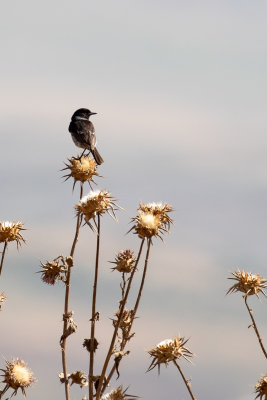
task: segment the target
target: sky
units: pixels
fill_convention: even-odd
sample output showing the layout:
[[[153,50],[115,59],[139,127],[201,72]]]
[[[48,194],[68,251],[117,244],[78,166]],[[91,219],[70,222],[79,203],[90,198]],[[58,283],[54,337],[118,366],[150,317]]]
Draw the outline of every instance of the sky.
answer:
[[[9,246],[1,279],[0,288],[8,297],[1,313],[1,366],[5,358],[20,357],[26,361],[38,380],[27,392],[28,400],[53,398],[64,399],[64,389],[56,376],[62,369],[59,343],[62,327],[64,288],[60,284],[50,287],[40,280],[40,263],[69,253],[75,229],[74,205],[79,199],[78,189],[72,190],[72,181],[64,182],[62,169],[67,159],[78,154],[68,131],[70,117],[77,108],[86,107],[98,113],[93,118],[100,152],[105,162],[99,169],[98,188],[109,190],[123,210],[117,212],[118,224],[106,215],[102,221],[100,283],[97,307],[101,316],[97,331],[100,347],[96,364],[101,365],[111,332],[111,319],[118,305],[119,275],[110,271],[110,263],[120,249],[130,248],[136,252],[140,243],[137,235],[126,234],[140,202],[162,201],[172,204],[174,224],[163,242],[154,240],[146,283],[134,329],[135,335],[130,346],[131,354],[122,363],[120,380],[112,381],[110,389],[122,384],[129,392],[146,400],[170,398],[188,399],[189,395],[172,364],[158,376],[156,370],[145,373],[151,361],[146,351],[161,341],[179,334],[189,339],[188,348],[195,353],[193,365],[180,361],[197,400],[254,400],[254,386],[262,374],[266,373],[266,363],[261,352],[240,294],[225,295],[232,282],[226,279],[239,268],[266,276],[266,196],[267,161],[266,130],[267,1],[180,1],[64,0],[42,2],[13,0],[1,4],[0,27],[1,55],[1,108],[0,119],[1,139],[1,220],[22,221],[27,229],[23,234],[27,242],[17,252],[15,244]],[[96,236],[85,226],[81,231],[75,258],[70,300],[79,331],[68,340],[68,370],[88,369],[88,357],[81,344],[88,333]],[[267,341],[266,301],[262,295],[261,301],[251,298],[250,302],[263,339]],[[72,398],[81,400],[87,391],[71,387]]]

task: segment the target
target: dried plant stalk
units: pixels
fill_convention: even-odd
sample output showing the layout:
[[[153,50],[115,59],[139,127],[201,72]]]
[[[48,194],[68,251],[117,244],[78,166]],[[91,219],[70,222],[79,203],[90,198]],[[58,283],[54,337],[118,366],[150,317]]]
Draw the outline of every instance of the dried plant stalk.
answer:
[[[136,259],[135,265],[132,271],[128,282],[126,291],[124,296],[120,304],[120,313],[119,313],[117,322],[115,326],[113,334],[110,345],[103,367],[99,380],[99,383],[96,395],[96,400],[100,400],[101,395],[104,391],[107,386],[107,381],[106,379],[104,384],[104,381],[105,375],[110,359],[113,353],[114,346],[116,339],[118,331],[120,325],[122,320],[123,314],[130,290],[133,278],[137,268],[141,255],[145,239],[143,238],[141,242],[137,258]],[[103,386],[103,391],[102,388],[102,384]]]
[[[70,400],[69,385],[67,368],[66,355],[66,343],[67,337],[65,334],[67,330],[68,322],[68,316],[70,315],[69,306],[70,285],[71,273],[71,265],[69,263],[66,277],[65,288],[65,296],[64,309],[63,322],[64,320],[63,327],[63,332],[61,344],[62,356],[62,363],[64,378],[65,392],[66,400]],[[73,242],[71,249],[70,256],[73,257],[74,255],[75,249],[78,239],[81,222],[81,216],[79,213],[77,216],[75,236]],[[83,195],[83,185],[81,182],[80,191],[80,200]]]
[[[255,320],[253,316],[252,309],[248,305],[247,300],[248,296],[256,295],[258,299],[260,293],[266,297],[267,296],[264,290],[267,286],[266,284],[267,280],[258,274],[256,274],[242,270],[238,270],[231,274],[234,277],[227,278],[237,282],[228,289],[227,294],[237,292],[245,293],[243,296],[247,310],[248,310],[252,323],[249,327],[251,326],[253,327],[264,355],[267,359],[267,354],[265,349],[256,324]]]
[[[7,241],[4,242],[4,247],[2,253],[1,259],[0,270],[0,277],[1,275],[3,266],[5,254],[7,247]]]
[[[8,243],[8,242],[12,242],[15,241],[17,245],[17,249],[20,245],[21,247],[21,242],[22,242],[26,243],[21,233],[21,231],[25,230],[22,223],[18,221],[16,222],[4,221],[0,221],[0,243],[4,243],[4,245],[1,258],[0,269],[0,276],[1,276],[4,260],[5,255]]]
[[[133,323],[135,317],[137,312],[140,301],[142,294],[145,280],[146,276],[147,269],[149,257],[152,240],[150,237],[148,240],[147,238],[147,249],[144,268],[141,282],[134,309],[132,312],[131,318],[131,322],[129,323],[128,330],[125,336],[125,339],[123,339],[120,345],[120,352],[124,352],[123,351],[127,343]],[[103,394],[113,375],[116,369],[118,368],[116,360],[115,360],[112,368],[105,382],[101,391],[101,394]]]
[[[190,385],[189,380],[185,378],[185,377],[180,366],[179,365],[176,361],[177,360],[173,360],[173,362],[176,366],[180,373],[185,384],[190,395],[192,400],[196,400],[196,399],[192,392]]]
[[[148,241],[147,245],[147,249],[145,263],[143,272],[142,279],[138,294],[134,309],[133,313],[133,317],[132,322],[129,328],[129,333],[131,328],[131,327],[139,305],[143,290],[145,280],[146,276],[147,269],[149,258],[150,251],[151,245],[151,238],[149,238]]]
[[[93,383],[94,370],[93,372],[94,366],[94,355],[95,327],[95,323],[97,319],[96,306],[97,285],[98,281],[99,258],[100,242],[100,215],[98,212],[97,217],[97,243],[96,250],[95,271],[93,291],[92,307],[91,322],[91,328],[90,345],[90,349],[89,372],[89,400],[93,400]]]
[[[253,327],[259,342],[260,346],[265,357],[266,358],[267,358],[267,354],[265,349],[263,345],[263,341],[262,340],[258,329],[253,315],[252,310],[248,305],[247,300],[247,295],[243,296],[245,304],[250,316],[252,321],[252,325],[249,325]]]

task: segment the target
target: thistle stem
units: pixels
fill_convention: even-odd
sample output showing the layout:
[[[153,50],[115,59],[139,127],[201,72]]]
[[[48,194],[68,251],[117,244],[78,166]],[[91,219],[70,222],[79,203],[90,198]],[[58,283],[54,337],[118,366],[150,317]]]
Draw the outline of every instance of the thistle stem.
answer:
[[[150,250],[151,244],[151,239],[149,239],[147,249],[145,262],[142,279],[140,286],[139,291],[135,305],[133,312],[132,319],[132,321],[129,327],[127,332],[129,334],[133,324],[134,318],[136,314],[140,301],[142,294],[143,289],[146,275],[149,257]],[[116,369],[116,367],[115,362],[103,386],[101,393],[101,395],[103,394],[114,373]],[[127,341],[125,340],[121,342],[120,351],[123,351],[127,343]]]
[[[81,224],[81,217],[79,213],[77,216],[76,230],[75,235],[72,246],[70,254],[71,257],[73,257],[75,249],[78,239],[80,226]],[[80,201],[83,196],[83,183],[81,183],[80,192]]]
[[[65,301],[64,305],[63,324],[63,338],[61,343],[62,357],[62,364],[64,376],[65,394],[66,400],[70,400],[69,386],[67,369],[66,354],[66,343],[67,337],[65,337],[65,333],[67,329],[68,321],[67,317],[69,313],[69,303],[70,285],[71,271],[71,267],[69,264],[66,276],[65,289]],[[79,213],[77,216],[76,229],[74,238],[73,243],[71,249],[70,256],[73,257],[77,241],[78,241],[79,231],[81,223],[81,217]],[[80,193],[80,200],[83,195],[83,185],[81,182]]]
[[[173,362],[176,366],[179,371],[186,386],[190,395],[192,400],[196,400],[196,399],[193,394],[188,380],[185,377],[182,371],[182,370],[176,361],[177,360],[173,360]]]
[[[246,307],[248,311],[252,321],[252,326],[254,329],[259,342],[261,348],[264,354],[265,358],[267,358],[267,354],[265,349],[263,345],[263,343],[258,330],[255,320],[253,316],[253,314],[252,309],[248,306],[247,299],[247,295],[245,295],[243,296],[245,303]]]
[[[142,294],[143,289],[146,276],[147,269],[149,257],[151,244],[151,238],[148,239],[148,240],[146,256],[145,262],[142,279],[137,298],[133,312],[133,317],[128,331],[130,332],[133,322],[135,316],[139,305]]]
[[[5,241],[4,246],[2,253],[1,259],[0,272],[0,277],[1,275],[2,269],[4,261],[4,258],[7,247],[7,243],[9,242]]]
[[[98,277],[99,261],[100,239],[100,216],[98,213],[97,230],[97,243],[96,250],[95,271],[93,291],[92,309],[91,324],[90,349],[89,373],[89,400],[93,400],[93,380],[94,356],[94,352],[95,330],[95,323],[97,318],[96,315],[96,301],[97,289]]]
[[[108,352],[105,360],[99,381],[98,389],[96,395],[96,400],[99,400],[101,395],[102,395],[106,388],[115,370],[115,366],[111,369],[112,374],[110,373],[108,377],[105,381],[104,386],[103,384],[105,375],[110,359],[112,355],[115,342],[117,335],[118,330],[122,319],[124,309],[127,301],[131,286],[133,278],[137,268],[141,255],[144,243],[144,239],[142,239],[139,250],[137,258],[133,269],[130,276],[125,294],[120,304],[120,311],[116,325],[113,334]]]

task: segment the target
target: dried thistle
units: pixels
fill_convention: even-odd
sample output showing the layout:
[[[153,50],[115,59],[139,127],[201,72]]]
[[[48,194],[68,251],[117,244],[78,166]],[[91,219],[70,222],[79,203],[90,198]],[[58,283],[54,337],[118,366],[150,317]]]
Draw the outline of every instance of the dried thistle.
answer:
[[[4,303],[5,302],[7,298],[4,294],[5,293],[0,293],[0,310],[1,311],[2,304],[1,303]]]
[[[113,390],[109,393],[101,397],[101,400],[134,400],[139,397],[137,396],[130,395],[126,393],[128,389],[127,387],[127,389],[123,391],[122,386],[119,386],[119,387]]]
[[[232,286],[231,286],[227,292],[227,294],[235,292],[240,292],[245,293],[246,296],[256,295],[259,299],[258,293],[262,293],[266,298],[266,295],[263,289],[267,287],[265,284],[266,280],[262,278],[259,274],[252,274],[251,272],[247,272],[243,270],[238,270],[231,274],[234,276],[227,279],[232,279],[238,281]]]
[[[87,339],[85,337],[83,344],[83,348],[84,346],[89,353],[90,353],[91,347],[91,339]],[[93,349],[94,352],[97,350],[99,343],[96,338],[94,338],[94,342]]]
[[[117,266],[111,269],[124,273],[130,273],[134,267],[135,265],[136,260],[134,256],[134,252],[129,249],[125,249],[127,250],[121,250],[117,255],[114,262],[111,262]]]
[[[20,231],[25,230],[22,223],[20,222],[19,222],[0,221],[0,242],[7,242],[16,241],[18,247],[20,245],[22,240],[25,244],[25,241],[20,232]]]
[[[248,304],[248,297],[255,294],[259,299],[259,293],[261,293],[266,297],[267,297],[263,289],[267,287],[265,284],[266,280],[265,280],[258,274],[252,274],[251,272],[247,272],[243,270],[238,270],[231,274],[234,276],[229,278],[238,282],[231,286],[227,292],[227,294],[235,292],[239,292],[244,293],[243,298],[247,309],[251,319],[252,323],[249,327],[253,327],[258,340],[260,346],[266,358],[267,358],[267,353],[264,347],[253,313],[252,308]]]
[[[1,376],[5,377],[2,382],[7,384],[1,393],[3,394],[10,388],[14,389],[12,396],[17,394],[18,389],[22,389],[21,390],[24,396],[26,396],[25,388],[30,387],[32,383],[36,381],[31,370],[29,369],[24,361],[18,358],[11,361],[4,360],[6,361],[6,368],[1,370],[5,374]]]
[[[84,218],[86,223],[92,228],[93,228],[90,222],[91,218],[95,221],[95,216],[97,215],[101,216],[106,212],[113,218],[116,220],[115,212],[116,207],[120,208],[115,204],[114,199],[108,191],[102,190],[92,191],[87,195],[82,198],[79,203],[75,205],[76,210],[78,215],[81,214]],[[110,210],[112,213],[111,215]]]
[[[256,398],[255,399],[259,398],[261,400],[266,400],[267,398],[267,375],[263,375],[265,376],[261,376],[261,378],[255,386],[255,394],[257,394]]]
[[[161,234],[168,231],[172,222],[172,220],[167,213],[173,210],[171,206],[167,204],[157,203],[150,203],[146,204],[140,203],[138,210],[138,215],[132,219],[134,225],[130,230],[134,229],[136,234],[141,238],[152,238],[153,236],[157,236],[161,238]]]
[[[74,188],[77,181],[79,181],[84,184],[87,180],[91,188],[91,182],[95,183],[93,178],[95,177],[93,176],[100,176],[97,172],[97,165],[94,159],[92,158],[88,155],[84,156],[84,155],[79,158],[72,157],[71,159],[67,159],[69,163],[65,163],[66,167],[62,170],[69,170],[68,174],[64,176],[67,180],[72,177],[74,179],[73,188]]]
[[[136,223],[133,228],[135,229],[135,233],[137,233],[140,238],[150,238],[154,236],[159,236],[159,234],[162,230],[162,225],[159,216],[156,216],[151,213],[149,213],[139,212],[138,216],[132,219],[132,221],[136,222]]]
[[[189,349],[185,347],[185,345],[189,339],[186,340],[182,337],[177,336],[172,339],[167,339],[161,342],[155,347],[148,351],[148,352],[153,359],[147,371],[149,371],[158,366],[158,371],[160,374],[160,364],[164,363],[167,366],[170,361],[174,361],[178,359],[183,358],[189,361],[188,357],[192,357],[193,353]]]
[[[72,384],[76,384],[80,385],[81,388],[89,385],[88,384],[87,378],[82,371],[75,371],[75,372],[69,375],[68,379],[71,379],[71,386]]]
[[[139,210],[145,213],[151,213],[154,215],[159,215],[162,223],[164,225],[169,229],[171,224],[173,223],[172,219],[169,217],[168,213],[173,211],[173,210],[172,206],[167,203],[156,203],[154,202],[145,204],[141,202],[140,202],[138,210]]]
[[[122,315],[121,322],[120,320],[119,328],[123,330],[131,326],[132,322],[134,318],[134,310],[124,309]],[[115,316],[118,318],[120,314],[120,310],[119,310],[115,312]],[[116,326],[117,322],[117,320],[113,320],[113,325]]]
[[[70,257],[64,258],[63,256],[59,256],[52,261],[51,262],[47,261],[44,265],[41,261],[41,264],[42,270],[37,272],[42,274],[41,279],[46,283],[50,285],[54,285],[58,280],[64,280],[67,270],[67,266],[71,261],[72,263],[72,257]]]

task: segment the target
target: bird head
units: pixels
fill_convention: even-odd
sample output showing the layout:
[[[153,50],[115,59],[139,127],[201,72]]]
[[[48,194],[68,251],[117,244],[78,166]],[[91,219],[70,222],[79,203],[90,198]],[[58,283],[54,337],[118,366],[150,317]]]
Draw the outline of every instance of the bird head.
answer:
[[[73,113],[72,120],[79,119],[90,119],[88,118],[92,115],[98,114],[94,112],[92,112],[88,109],[84,108],[81,108],[77,110]]]

